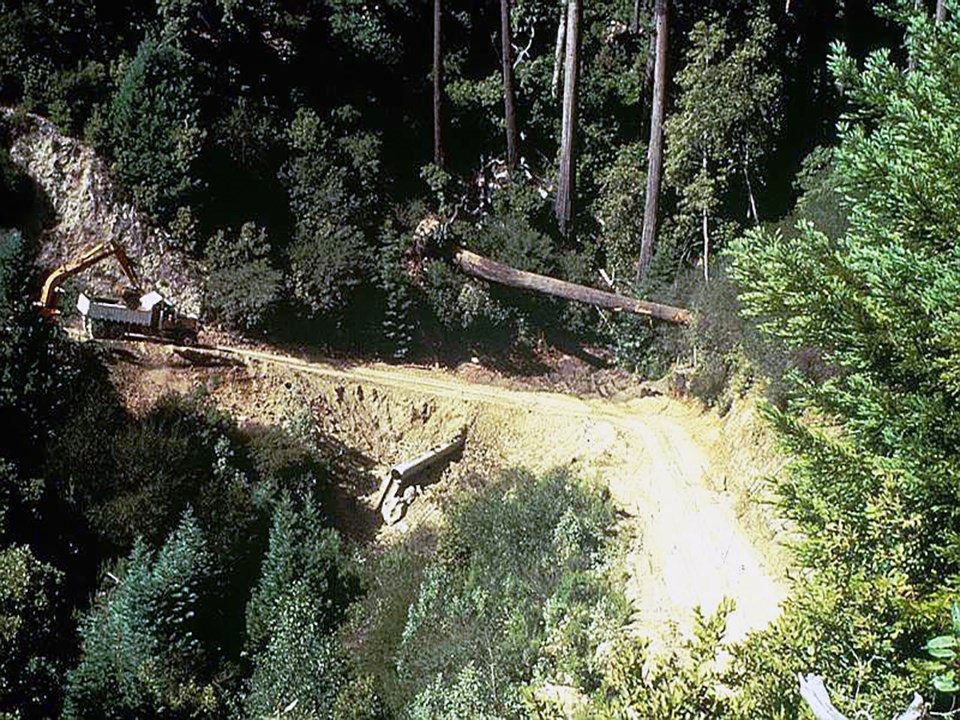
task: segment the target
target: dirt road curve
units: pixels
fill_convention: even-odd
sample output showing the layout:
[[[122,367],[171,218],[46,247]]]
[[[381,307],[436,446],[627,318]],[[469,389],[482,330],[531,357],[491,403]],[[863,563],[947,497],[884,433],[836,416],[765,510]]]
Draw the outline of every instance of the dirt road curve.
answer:
[[[410,394],[440,398],[472,408],[473,417],[493,416],[494,432],[487,430],[485,438],[496,437],[503,461],[538,471],[558,466],[574,466],[579,474],[604,483],[627,516],[625,530],[634,536],[628,556],[628,594],[635,607],[635,628],[661,640],[670,621],[686,628],[696,605],[711,612],[725,595],[734,599],[737,607],[729,622],[728,637],[736,640],[752,629],[763,627],[776,617],[785,588],[770,570],[770,562],[752,541],[739,519],[711,461],[722,432],[717,420],[679,402],[661,397],[626,400],[585,399],[553,393],[520,391],[472,383],[442,371],[383,365],[338,366],[234,347],[220,347],[213,351],[230,354],[254,366],[261,363],[348,384],[365,384]]]

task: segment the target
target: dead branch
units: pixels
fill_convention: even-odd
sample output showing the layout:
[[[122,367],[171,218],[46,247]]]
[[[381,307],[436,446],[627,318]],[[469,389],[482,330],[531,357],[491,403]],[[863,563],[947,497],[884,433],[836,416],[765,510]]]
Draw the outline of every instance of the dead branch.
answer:
[[[812,674],[804,675],[798,674],[800,694],[818,720],[849,720],[837,710],[830,699],[821,676]],[[915,694],[913,700],[908,708],[893,720],[921,720],[927,716],[928,707],[919,694]]]

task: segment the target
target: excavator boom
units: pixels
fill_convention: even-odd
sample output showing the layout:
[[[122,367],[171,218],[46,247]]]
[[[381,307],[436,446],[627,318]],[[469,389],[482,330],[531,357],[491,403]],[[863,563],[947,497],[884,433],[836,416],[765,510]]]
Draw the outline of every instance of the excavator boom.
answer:
[[[58,314],[57,303],[57,290],[66,279],[92,266],[110,256],[115,256],[128,279],[135,288],[139,286],[139,282],[130,260],[121,247],[115,242],[112,241],[98,244],[88,249],[79,257],[69,260],[49,273],[44,282],[39,301],[36,303],[43,315],[54,316]]]

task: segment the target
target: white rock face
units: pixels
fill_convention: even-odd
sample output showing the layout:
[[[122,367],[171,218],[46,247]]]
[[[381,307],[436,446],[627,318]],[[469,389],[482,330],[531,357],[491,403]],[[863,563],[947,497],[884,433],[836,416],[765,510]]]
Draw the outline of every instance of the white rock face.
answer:
[[[156,290],[176,304],[183,313],[196,314],[200,311],[202,280],[197,263],[184,252],[172,248],[169,234],[150,226],[145,216],[130,204],[119,200],[106,167],[93,151],[76,139],[61,135],[52,123],[41,117],[30,114],[26,131],[17,134],[10,153],[46,195],[55,213],[56,223],[44,236],[40,256],[41,266],[50,269],[79,254],[89,246],[112,239],[122,246],[135,265],[144,291]],[[126,282],[118,263],[108,259],[86,271],[82,280],[96,291],[111,293]],[[3,107],[0,111],[9,117],[13,111]]]

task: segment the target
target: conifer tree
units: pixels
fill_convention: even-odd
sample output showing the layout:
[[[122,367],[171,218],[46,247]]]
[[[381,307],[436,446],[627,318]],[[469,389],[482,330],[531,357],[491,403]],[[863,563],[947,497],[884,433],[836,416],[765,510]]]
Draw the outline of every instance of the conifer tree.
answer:
[[[99,138],[104,148],[114,160],[114,172],[121,181],[134,190],[134,196],[141,208],[160,221],[168,221],[178,206],[186,201],[190,192],[199,186],[193,170],[204,134],[199,125],[199,108],[191,77],[189,61],[185,53],[168,40],[147,37],[140,45],[134,58],[128,62],[106,116],[106,123]]]
[[[94,606],[79,623],[82,642],[80,663],[68,676],[64,716],[68,718],[109,718],[150,717],[172,713],[200,717],[219,717],[223,711],[211,674],[204,640],[203,605],[214,564],[203,535],[190,510],[157,554],[139,540],[126,562],[125,570],[105,584]]]
[[[345,572],[338,534],[324,525],[317,511],[310,503],[296,504],[287,498],[281,501],[275,511],[267,555],[264,560],[260,579],[247,608],[247,650],[253,660],[253,672],[245,706],[251,717],[261,717],[288,708],[290,718],[313,718],[330,717],[334,699],[347,680],[343,657],[333,633],[355,591],[352,578]]]
[[[861,69],[841,45],[835,48],[830,67],[852,105],[839,130],[835,173],[849,217],[849,229],[833,237],[807,221],[787,233],[753,230],[732,247],[733,270],[746,311],[806,360],[794,372],[792,407],[771,414],[796,459],[781,491],[786,511],[806,534],[798,554],[811,573],[802,582],[774,634],[760,642],[770,649],[756,654],[746,675],[763,677],[763,689],[752,687],[746,697],[795,696],[794,671],[812,666],[838,686],[858,687],[860,709],[877,717],[903,710],[905,687],[921,688],[927,678],[906,660],[923,652],[910,637],[939,634],[926,618],[950,618],[949,602],[960,579],[960,557],[955,539],[960,523],[957,480],[960,474],[960,253],[960,184],[956,170],[960,165],[960,79],[953,69],[960,50],[960,29],[915,16],[907,30],[915,71],[905,74],[888,53],[874,52]],[[867,671],[842,648],[855,647],[857,656],[873,658]],[[751,707],[753,717],[774,713],[772,703]]]

